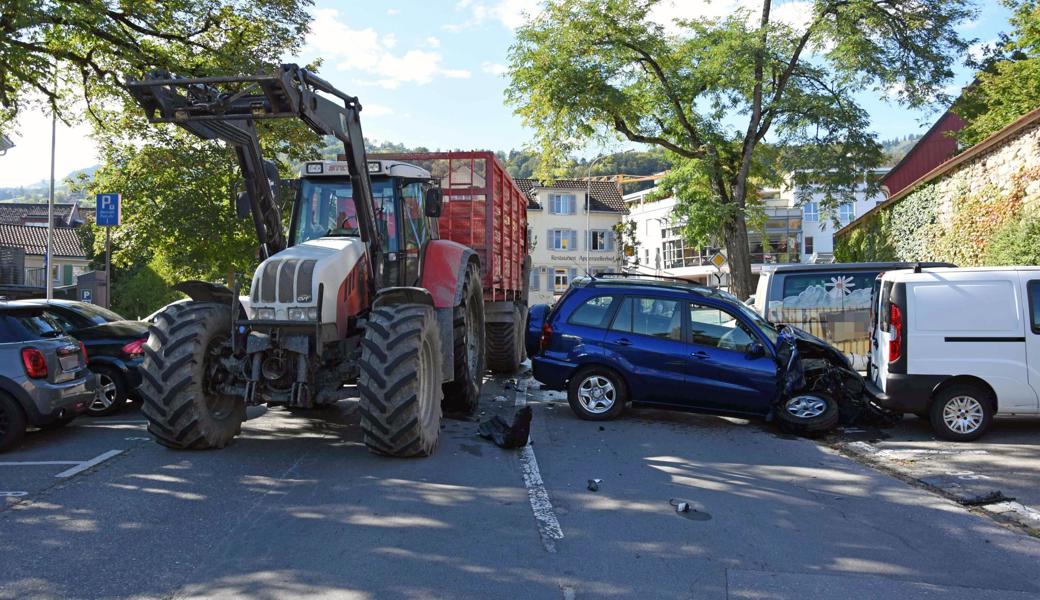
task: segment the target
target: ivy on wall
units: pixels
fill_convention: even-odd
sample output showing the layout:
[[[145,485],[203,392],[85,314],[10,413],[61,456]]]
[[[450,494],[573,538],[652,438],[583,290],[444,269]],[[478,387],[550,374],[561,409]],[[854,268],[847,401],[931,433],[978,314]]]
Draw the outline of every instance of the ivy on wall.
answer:
[[[935,183],[924,185],[901,200],[874,213],[855,228],[835,239],[835,258],[842,262],[886,261],[946,261],[962,266],[1024,264],[1040,264],[1040,214],[1022,207],[1027,186],[1040,178],[1040,167],[1021,171],[1014,176],[1006,193],[991,186],[971,194],[963,184],[946,197]],[[944,210],[944,202],[950,207]]]

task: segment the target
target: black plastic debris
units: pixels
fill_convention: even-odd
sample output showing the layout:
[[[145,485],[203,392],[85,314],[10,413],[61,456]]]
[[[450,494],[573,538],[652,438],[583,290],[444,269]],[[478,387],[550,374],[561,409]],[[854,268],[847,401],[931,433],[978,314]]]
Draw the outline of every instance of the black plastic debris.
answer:
[[[600,479],[588,479],[587,482],[587,489],[594,492],[599,490],[599,484],[603,481]]]
[[[520,448],[528,444],[532,414],[532,408],[524,406],[515,413],[513,423],[509,423],[497,415],[480,423],[478,427],[478,434],[482,437],[490,440],[500,447],[507,449]]]

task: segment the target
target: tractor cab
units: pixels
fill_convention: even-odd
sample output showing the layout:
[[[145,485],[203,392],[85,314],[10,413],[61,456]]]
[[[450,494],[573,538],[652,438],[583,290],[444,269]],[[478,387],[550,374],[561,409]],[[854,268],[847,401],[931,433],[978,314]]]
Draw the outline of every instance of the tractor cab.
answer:
[[[376,265],[383,277],[382,285],[417,285],[420,253],[426,241],[436,237],[436,224],[431,219],[440,215],[440,192],[434,186],[429,172],[411,164],[387,160],[370,160],[367,164],[372,190],[375,233],[384,256],[384,265]],[[288,245],[293,246],[327,238],[361,238],[361,225],[355,203],[352,184],[346,161],[311,161],[304,165],[293,210]]]

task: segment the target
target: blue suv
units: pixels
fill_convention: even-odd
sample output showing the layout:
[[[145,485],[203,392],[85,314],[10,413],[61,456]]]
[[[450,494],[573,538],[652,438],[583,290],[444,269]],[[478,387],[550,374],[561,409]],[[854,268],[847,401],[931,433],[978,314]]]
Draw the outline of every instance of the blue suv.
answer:
[[[774,326],[727,292],[671,278],[601,274],[594,277],[577,278],[552,309],[543,304],[531,308],[526,343],[532,359],[534,376],[546,389],[567,391],[570,408],[583,420],[608,420],[620,416],[626,404],[701,412],[773,418],[802,434],[831,430],[843,415],[854,418],[869,399],[861,378],[840,351],[796,328]]]

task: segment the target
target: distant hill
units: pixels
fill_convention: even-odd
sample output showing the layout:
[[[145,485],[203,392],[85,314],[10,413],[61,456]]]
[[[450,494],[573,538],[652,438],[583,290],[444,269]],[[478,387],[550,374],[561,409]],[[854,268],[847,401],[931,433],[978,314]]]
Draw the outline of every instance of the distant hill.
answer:
[[[0,187],[0,202],[37,202],[46,203],[49,192],[49,180],[43,180],[29,185],[13,187]],[[68,180],[73,180],[83,176],[91,178],[101,165],[94,165],[89,167],[73,171],[64,176],[57,179],[55,183],[55,195],[56,201],[69,201],[83,198],[82,194],[72,194],[69,190]]]
[[[892,167],[904,157],[922,137],[922,135],[914,134],[888,140],[883,140],[881,144],[884,154],[883,167]]]

